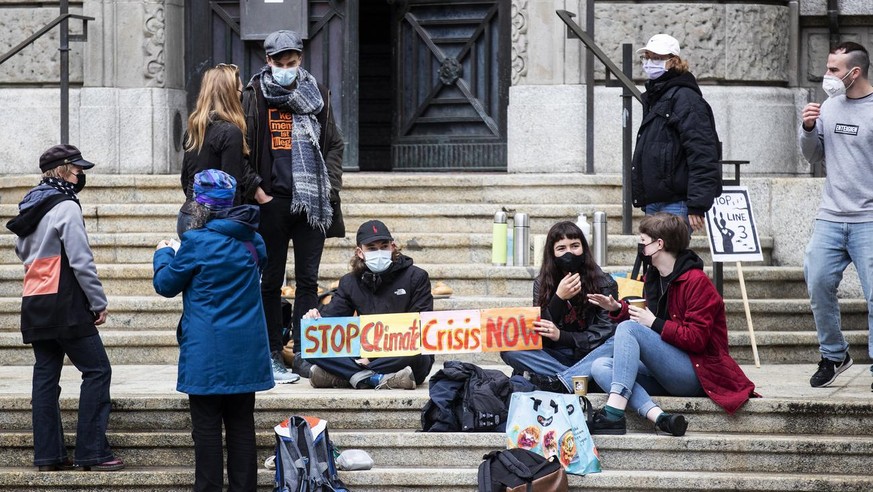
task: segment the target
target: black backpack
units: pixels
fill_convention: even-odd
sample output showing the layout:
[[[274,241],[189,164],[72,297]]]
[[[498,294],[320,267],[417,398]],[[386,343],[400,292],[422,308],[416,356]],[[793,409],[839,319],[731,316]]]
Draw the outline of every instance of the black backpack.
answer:
[[[328,434],[326,421],[311,417],[291,416],[286,423],[280,424],[283,433],[276,432],[276,485],[273,492],[348,492],[347,488],[338,477],[334,456],[334,449]],[[314,439],[310,421],[318,427],[323,426]]]
[[[566,473],[560,463],[555,458],[547,459],[530,451],[518,448],[499,451],[493,451],[483,457],[484,461],[480,465],[478,471],[478,492],[568,492],[568,483]]]

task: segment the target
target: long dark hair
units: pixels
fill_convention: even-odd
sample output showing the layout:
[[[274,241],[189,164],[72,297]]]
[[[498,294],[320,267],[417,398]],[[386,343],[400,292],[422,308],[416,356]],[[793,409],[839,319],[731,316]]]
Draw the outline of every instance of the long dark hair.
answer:
[[[577,239],[581,241],[583,248],[584,262],[580,272],[581,288],[580,293],[571,300],[572,304],[581,306],[587,304],[587,293],[598,293],[598,279],[600,270],[594,260],[589,246],[580,228],[571,221],[562,221],[552,226],[548,233],[544,250],[542,264],[538,278],[539,287],[537,303],[540,307],[548,306],[550,299],[555,293],[558,285],[565,275],[557,264],[554,254],[554,244],[563,239]]]

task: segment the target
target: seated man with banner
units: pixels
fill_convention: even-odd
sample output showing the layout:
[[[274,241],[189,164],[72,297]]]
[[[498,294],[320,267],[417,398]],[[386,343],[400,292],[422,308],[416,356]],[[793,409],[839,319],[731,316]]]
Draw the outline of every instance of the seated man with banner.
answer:
[[[357,231],[355,251],[350,264],[352,271],[341,278],[338,287],[329,304],[318,309],[311,309],[302,319],[319,319],[323,317],[348,317],[356,315],[371,315],[387,313],[411,313],[433,310],[433,301],[429,277],[426,271],[414,265],[412,259],[399,252],[388,229],[381,221],[371,220],[362,224]],[[434,355],[418,354],[409,356],[383,357],[373,359],[344,357],[335,357],[314,359],[310,374],[310,384],[317,388],[339,388],[414,389],[425,380],[429,374],[434,361]]]

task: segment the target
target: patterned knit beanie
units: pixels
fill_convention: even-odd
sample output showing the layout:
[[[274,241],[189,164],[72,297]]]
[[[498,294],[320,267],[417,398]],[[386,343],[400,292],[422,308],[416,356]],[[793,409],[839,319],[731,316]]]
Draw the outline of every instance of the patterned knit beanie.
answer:
[[[194,178],[194,185],[193,189],[195,201],[212,210],[218,210],[232,207],[236,188],[236,179],[222,171],[214,169],[207,169],[196,174]]]

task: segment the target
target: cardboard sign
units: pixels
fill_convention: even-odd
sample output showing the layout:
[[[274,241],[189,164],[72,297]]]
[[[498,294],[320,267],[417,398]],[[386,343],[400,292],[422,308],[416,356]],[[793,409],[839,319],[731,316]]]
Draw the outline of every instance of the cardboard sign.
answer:
[[[360,335],[361,357],[368,358],[395,356],[406,356],[420,354],[420,316],[418,312],[413,313],[402,313],[360,316]]]
[[[302,335],[301,352],[304,358],[353,357],[359,357],[361,352],[359,317],[333,317],[335,318],[309,319],[301,319],[301,329]]]
[[[480,310],[463,310],[456,311],[422,312],[421,317],[422,334],[421,339],[422,353],[427,354],[462,353],[481,352],[480,326]]]
[[[715,199],[712,207],[706,214],[707,231],[711,254],[714,262],[749,261],[763,261],[763,255],[752,211],[752,207],[746,187],[730,186],[723,188],[723,193]]]
[[[492,352],[542,349],[542,341],[540,335],[535,332],[533,323],[540,319],[540,307],[528,307],[526,308],[501,308],[480,310],[481,324],[481,331],[483,339],[483,352]]]

